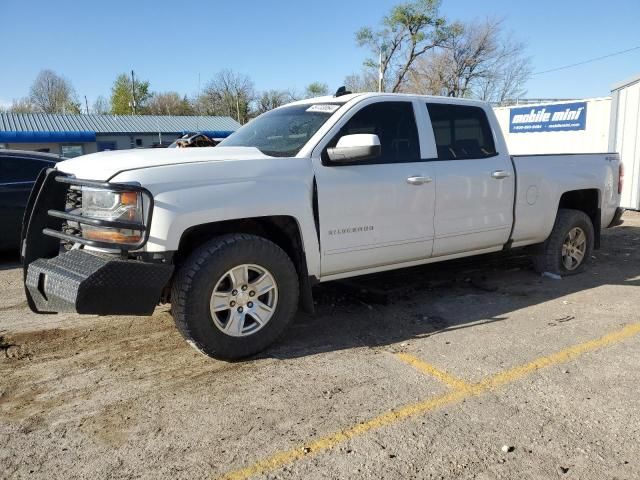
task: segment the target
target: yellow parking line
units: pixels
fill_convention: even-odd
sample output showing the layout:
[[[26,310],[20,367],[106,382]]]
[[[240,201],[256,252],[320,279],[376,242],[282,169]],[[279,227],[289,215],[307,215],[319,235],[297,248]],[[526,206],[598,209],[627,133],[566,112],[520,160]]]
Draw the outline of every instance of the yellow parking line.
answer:
[[[494,375],[476,384],[468,384],[463,388],[456,388],[448,393],[395,409],[369,420],[321,438],[301,447],[279,452],[248,467],[231,472],[223,476],[223,480],[245,480],[255,475],[267,473],[307,456],[330,449],[343,442],[373,430],[443,407],[454,404],[462,400],[514,382],[543,368],[570,361],[584,354],[622,341],[640,333],[640,323],[635,323],[597,339],[576,345],[545,357],[541,357],[528,363]]]
[[[600,338],[569,347],[561,351],[552,354],[548,356],[541,357],[526,364],[512,368],[506,371],[499,373],[480,382],[477,386],[483,388],[493,388],[505,385],[520,379],[543,368],[567,362],[586,353],[617,343],[640,333],[640,323],[635,323],[629,325],[622,329],[608,334]]]
[[[419,371],[437,379],[454,389],[469,389],[472,385],[454,376],[431,365],[408,353],[403,352],[396,354],[396,357],[405,363],[413,367]]]
[[[305,446],[277,453],[248,467],[229,473],[220,478],[223,480],[244,480],[256,475],[270,472],[309,455],[330,449],[350,439],[410,417],[460,401],[470,395],[469,391],[463,390],[453,390],[449,393],[393,410],[369,420],[319,439]]]

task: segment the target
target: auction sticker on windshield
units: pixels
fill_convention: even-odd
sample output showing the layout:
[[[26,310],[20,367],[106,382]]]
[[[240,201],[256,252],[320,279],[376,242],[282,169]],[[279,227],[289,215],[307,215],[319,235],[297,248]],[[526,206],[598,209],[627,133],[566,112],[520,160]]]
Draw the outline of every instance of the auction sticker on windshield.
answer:
[[[315,104],[317,105],[313,105],[306,110],[306,112],[316,112],[331,113],[335,112],[339,107],[340,109],[340,105],[328,104]]]

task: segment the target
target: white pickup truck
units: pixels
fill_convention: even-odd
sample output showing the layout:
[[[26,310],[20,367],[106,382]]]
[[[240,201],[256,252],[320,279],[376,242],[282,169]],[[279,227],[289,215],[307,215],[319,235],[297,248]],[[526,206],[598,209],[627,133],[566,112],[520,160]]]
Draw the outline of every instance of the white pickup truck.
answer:
[[[68,311],[104,315],[124,314],[150,315],[157,304],[170,302],[176,325],[188,342],[204,354],[231,360],[254,354],[275,341],[291,321],[298,307],[313,310],[312,286],[320,282],[492,252],[529,247],[537,270],[567,276],[581,271],[599,244],[601,230],[619,222],[622,173],[618,154],[510,156],[490,105],[472,100],[396,94],[352,94],[339,90],[335,96],[299,101],[262,114],[213,148],[133,150],[98,153],[62,162],[41,174],[30,197],[22,233],[22,252],[27,296],[31,309],[39,313]]]

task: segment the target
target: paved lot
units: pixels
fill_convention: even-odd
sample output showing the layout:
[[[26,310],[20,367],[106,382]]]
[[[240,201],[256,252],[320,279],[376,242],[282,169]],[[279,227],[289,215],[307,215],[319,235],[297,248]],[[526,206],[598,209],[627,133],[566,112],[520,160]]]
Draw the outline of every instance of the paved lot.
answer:
[[[232,364],[211,360],[191,350],[176,331],[166,307],[150,318],[80,317],[70,315],[36,316],[27,312],[22,293],[21,272],[10,257],[4,258],[0,271],[0,478],[334,478],[621,479],[640,478],[640,308],[640,214],[627,213],[625,226],[608,231],[588,273],[558,281],[538,277],[523,258],[497,259],[493,257],[414,269],[351,282],[327,284],[317,289],[318,315],[301,315],[282,341],[258,359]]]

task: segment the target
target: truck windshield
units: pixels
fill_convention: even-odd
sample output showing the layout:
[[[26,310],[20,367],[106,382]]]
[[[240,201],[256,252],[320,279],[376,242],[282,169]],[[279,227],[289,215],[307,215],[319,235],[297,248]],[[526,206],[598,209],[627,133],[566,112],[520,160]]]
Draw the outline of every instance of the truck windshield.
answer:
[[[266,155],[277,157],[291,157],[295,156],[324,123],[340,108],[341,104],[316,104],[312,105],[306,104],[280,108],[263,114],[246,124],[218,145],[223,146],[234,146],[255,147]]]

